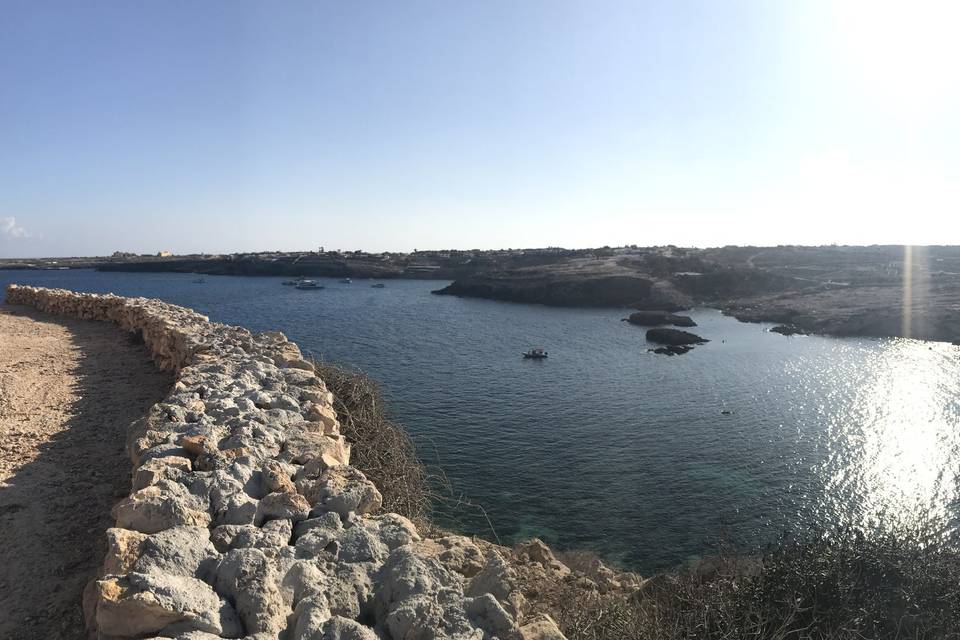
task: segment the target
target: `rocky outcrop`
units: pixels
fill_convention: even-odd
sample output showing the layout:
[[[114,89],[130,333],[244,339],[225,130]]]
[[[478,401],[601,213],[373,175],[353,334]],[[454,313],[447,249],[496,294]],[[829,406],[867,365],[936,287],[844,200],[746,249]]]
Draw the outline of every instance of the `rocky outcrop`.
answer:
[[[677,315],[666,311],[653,310],[655,311],[638,311],[631,314],[625,320],[631,324],[649,327],[663,325],[669,325],[685,327],[693,327],[698,325],[688,316]]]
[[[778,325],[769,329],[769,331],[786,336],[799,335],[805,335],[808,333],[801,328],[794,325]]]
[[[533,270],[518,270],[513,272],[461,278],[441,289],[433,291],[434,294],[486,298],[505,301],[540,304],[555,306],[625,306],[635,301],[645,299],[653,290],[653,281],[633,273],[613,273],[555,274],[549,271]]]
[[[341,434],[331,394],[296,345],[277,332],[255,335],[244,329],[215,323],[191,310],[157,301],[10,285],[6,301],[55,314],[115,322],[123,329],[140,335],[159,367],[176,372],[176,381],[167,398],[130,426],[126,447],[133,465],[131,493],[112,509],[117,524],[107,532],[108,552],[99,575],[84,596],[90,626],[101,638],[278,638],[304,640],[317,638],[408,639],[563,638],[548,619],[523,620],[521,602],[504,556],[491,546],[483,551],[461,535],[425,540],[410,521],[398,514],[382,513],[380,491],[350,464],[350,445]]]
[[[702,344],[710,341],[695,334],[677,329],[665,328],[655,328],[646,331],[646,339],[650,342],[673,346]]]

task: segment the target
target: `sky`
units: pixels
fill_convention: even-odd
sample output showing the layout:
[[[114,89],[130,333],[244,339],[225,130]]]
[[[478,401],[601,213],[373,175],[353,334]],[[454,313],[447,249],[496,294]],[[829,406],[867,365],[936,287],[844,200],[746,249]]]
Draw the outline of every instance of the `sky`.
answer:
[[[101,2],[3,0],[0,24],[0,257],[103,255],[114,251],[235,252],[261,250],[390,250],[564,246],[779,244],[960,244],[960,2],[931,0],[668,0],[525,0],[330,2],[322,0],[273,2],[156,0]]]

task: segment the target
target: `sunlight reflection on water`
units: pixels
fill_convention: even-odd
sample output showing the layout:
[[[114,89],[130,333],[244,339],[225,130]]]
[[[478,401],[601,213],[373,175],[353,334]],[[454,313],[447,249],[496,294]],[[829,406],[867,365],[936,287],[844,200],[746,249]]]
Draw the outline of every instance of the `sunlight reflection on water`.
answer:
[[[956,348],[946,344],[901,339],[885,341],[883,348],[870,354],[858,374],[864,376],[847,411],[832,418],[828,432],[830,453],[821,471],[827,479],[828,508],[836,522],[865,527],[893,527],[927,521],[947,529],[952,527],[950,507],[957,498],[957,467],[960,421],[960,378],[944,375],[955,358]]]

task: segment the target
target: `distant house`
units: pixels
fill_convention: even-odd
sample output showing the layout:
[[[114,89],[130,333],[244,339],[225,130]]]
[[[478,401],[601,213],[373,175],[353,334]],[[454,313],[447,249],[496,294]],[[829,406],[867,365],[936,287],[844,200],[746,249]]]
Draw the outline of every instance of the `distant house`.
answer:
[[[171,251],[167,250],[162,250],[157,253],[157,257],[170,257],[173,255]]]

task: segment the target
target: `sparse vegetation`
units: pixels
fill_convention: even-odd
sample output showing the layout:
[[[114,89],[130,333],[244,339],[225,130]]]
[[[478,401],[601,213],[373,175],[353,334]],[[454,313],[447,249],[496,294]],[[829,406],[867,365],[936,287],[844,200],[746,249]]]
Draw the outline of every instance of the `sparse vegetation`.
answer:
[[[551,590],[540,588],[537,610],[550,613],[570,640],[762,639],[779,640],[939,639],[960,637],[960,551],[954,541],[940,539],[921,529],[865,535],[852,529],[805,540],[782,540],[761,556],[745,557],[726,552],[709,558],[695,567],[655,577],[638,590],[590,590],[575,581],[557,581]]]

